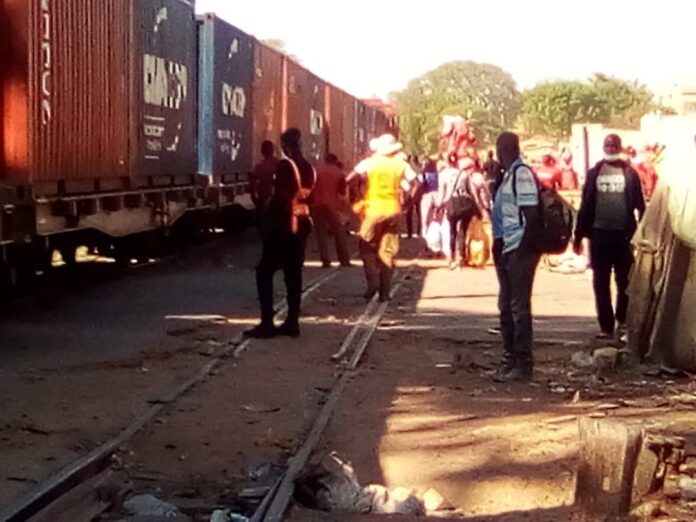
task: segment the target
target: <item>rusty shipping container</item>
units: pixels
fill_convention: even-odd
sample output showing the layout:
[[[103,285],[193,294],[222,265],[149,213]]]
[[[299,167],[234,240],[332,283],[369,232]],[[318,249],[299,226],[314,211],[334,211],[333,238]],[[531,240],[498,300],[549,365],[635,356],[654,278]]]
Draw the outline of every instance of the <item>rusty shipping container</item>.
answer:
[[[324,81],[312,73],[308,73],[309,99],[310,97],[309,112],[307,126],[307,132],[304,136],[304,144],[306,151],[306,156],[309,161],[315,163],[323,161],[326,151],[327,138],[325,125],[326,97],[326,90],[327,86]]]
[[[296,127],[301,131],[303,138],[303,151],[307,158],[311,160],[310,155],[310,138],[309,140],[311,113],[313,100],[311,75],[308,70],[290,59],[284,58],[285,68],[285,74],[284,72],[286,90],[284,108],[285,119],[284,128]]]
[[[355,138],[355,154],[357,159],[360,160],[369,154],[369,142],[372,137],[368,137],[369,121],[368,107],[362,101],[355,99],[355,130],[354,134]]]
[[[2,80],[4,125],[2,154],[6,178],[17,184],[49,184],[77,191],[98,188],[105,189],[149,183],[152,177],[170,177],[158,183],[174,182],[177,178],[195,173],[196,99],[196,57],[195,22],[191,5],[181,0],[2,0],[3,31],[6,35],[1,53],[14,57],[6,64]],[[75,182],[101,179],[100,186]]]
[[[344,125],[344,106],[346,102],[346,96],[341,90],[327,83],[326,90],[325,129],[327,137],[327,143],[328,151],[336,155],[342,161],[346,161],[346,156],[345,143],[342,137]]]
[[[328,135],[328,143],[329,151],[337,155],[348,170],[356,164],[355,153],[355,99],[344,91],[332,85],[327,85],[328,99],[328,105],[326,131]]]
[[[356,101],[354,97],[344,92],[343,117],[343,126],[341,138],[343,145],[345,157],[344,162],[347,168],[351,168],[358,163],[358,159],[356,152]]]
[[[257,41],[254,48],[254,70],[252,112],[253,137],[252,142],[252,156],[254,163],[260,159],[260,149],[263,141],[269,140],[278,145],[284,122],[283,107],[284,101],[284,55]]]
[[[199,173],[212,176],[243,178],[251,171],[253,159],[252,140],[252,96],[254,76],[254,39],[211,13],[198,18],[199,54],[198,79],[199,96],[198,143]]]

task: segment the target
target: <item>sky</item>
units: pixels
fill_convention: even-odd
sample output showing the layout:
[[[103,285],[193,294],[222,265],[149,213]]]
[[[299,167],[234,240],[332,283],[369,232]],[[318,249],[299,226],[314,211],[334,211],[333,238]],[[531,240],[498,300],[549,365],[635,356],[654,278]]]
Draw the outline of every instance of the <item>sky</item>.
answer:
[[[215,12],[230,23],[260,39],[277,38],[286,42],[288,51],[298,57],[305,66],[326,80],[359,97],[386,96],[389,92],[403,89],[409,81],[442,64],[454,60],[470,60],[495,64],[510,72],[522,90],[550,79],[584,79],[597,72],[640,81],[657,92],[675,84],[696,85],[696,2],[692,0],[478,0],[350,0],[196,0],[197,12]]]

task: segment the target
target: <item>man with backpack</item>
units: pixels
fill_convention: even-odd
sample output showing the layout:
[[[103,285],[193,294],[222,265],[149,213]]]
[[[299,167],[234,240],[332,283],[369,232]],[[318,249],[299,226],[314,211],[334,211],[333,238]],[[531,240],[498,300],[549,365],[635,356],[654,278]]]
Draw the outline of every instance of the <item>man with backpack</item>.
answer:
[[[541,253],[535,241],[540,224],[539,215],[540,194],[535,174],[520,158],[519,138],[515,133],[505,132],[497,138],[497,154],[505,172],[494,198],[493,211],[494,257],[500,287],[499,294],[500,325],[504,351],[503,362],[493,378],[499,382],[524,381],[531,379],[533,368],[533,358],[532,354],[533,334],[531,308],[531,298],[535,274]]]
[[[481,217],[480,203],[477,199],[478,192],[472,189],[472,177],[476,169],[476,162],[470,156],[459,159],[452,153],[448,159],[449,168],[443,171],[440,182],[438,199],[439,207],[444,208],[449,223],[450,239],[450,261],[449,266],[451,270],[457,269],[457,243],[461,236],[460,248],[461,258],[459,262],[460,267],[466,265],[466,234],[473,217]]]
[[[577,255],[582,254],[584,237],[590,240],[590,259],[593,270],[593,282],[600,333],[596,336],[601,339],[612,339],[616,332],[620,339],[624,333],[628,304],[627,291],[630,273],[634,260],[631,241],[639,220],[645,212],[645,201],[639,175],[631,165],[620,157],[622,146],[621,138],[614,133],[605,137],[604,146],[605,158],[588,172],[577,222],[574,248]],[[615,275],[617,290],[616,310],[612,305],[611,290],[612,270]]]

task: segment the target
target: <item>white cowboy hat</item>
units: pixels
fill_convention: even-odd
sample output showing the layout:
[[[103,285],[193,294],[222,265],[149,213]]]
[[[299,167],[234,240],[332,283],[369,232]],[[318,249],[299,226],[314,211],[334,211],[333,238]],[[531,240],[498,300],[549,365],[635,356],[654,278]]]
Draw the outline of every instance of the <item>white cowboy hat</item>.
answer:
[[[384,134],[374,140],[374,152],[380,155],[387,156],[395,155],[403,150],[402,144],[398,142],[394,136],[390,134]],[[371,141],[370,145],[372,149],[373,144]]]

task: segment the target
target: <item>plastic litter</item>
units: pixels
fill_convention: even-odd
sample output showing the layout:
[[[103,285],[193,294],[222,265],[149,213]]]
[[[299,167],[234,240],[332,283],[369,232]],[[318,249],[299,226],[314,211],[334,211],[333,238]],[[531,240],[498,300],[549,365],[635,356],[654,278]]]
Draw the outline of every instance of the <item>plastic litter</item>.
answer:
[[[150,494],[144,494],[131,497],[124,504],[124,509],[129,513],[134,515],[145,516],[169,518],[175,518],[180,516],[181,514],[176,506],[170,503],[162,501]]]

